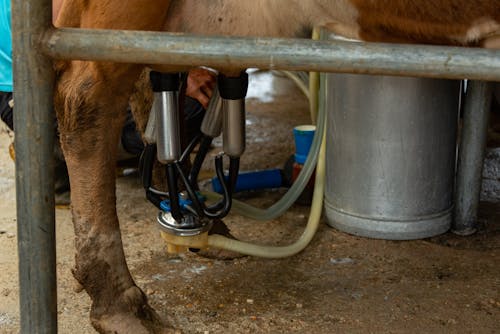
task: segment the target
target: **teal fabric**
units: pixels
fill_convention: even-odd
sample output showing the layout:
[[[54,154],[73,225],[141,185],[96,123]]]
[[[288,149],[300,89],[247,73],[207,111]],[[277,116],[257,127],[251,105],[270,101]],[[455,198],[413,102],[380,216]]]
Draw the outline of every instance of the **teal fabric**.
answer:
[[[0,0],[0,91],[7,92],[12,92],[13,86],[12,63],[12,47],[11,24],[11,15],[10,0]]]

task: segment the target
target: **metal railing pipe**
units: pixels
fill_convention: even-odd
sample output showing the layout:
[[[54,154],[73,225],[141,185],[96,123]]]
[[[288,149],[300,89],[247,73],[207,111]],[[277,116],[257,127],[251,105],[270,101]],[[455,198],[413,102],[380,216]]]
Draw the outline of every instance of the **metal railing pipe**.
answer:
[[[469,81],[467,90],[467,94],[463,111],[463,124],[459,149],[459,156],[457,168],[455,196],[454,219],[452,226],[452,231],[457,234],[462,235],[469,235],[475,232],[477,227],[477,215],[481,190],[483,166],[487,137],[487,131],[492,95],[492,84],[488,82],[476,81]]]
[[[51,59],[40,51],[41,35],[50,28],[52,19],[51,0],[13,0],[12,4],[13,46],[14,94],[15,107],[14,116],[16,163],[16,188],[18,239],[20,307],[21,324],[20,333],[57,333],[56,253],[55,240],[54,180],[52,164],[54,137],[54,121],[52,95],[54,76]]]
[[[500,51],[487,49],[417,45],[403,45],[372,43],[359,43],[336,41],[316,41],[304,39],[258,38],[214,37],[154,32],[63,28],[48,31],[42,44],[46,54],[54,58],[122,62],[148,64],[166,64],[184,66],[203,65],[216,68],[251,68],[327,72],[338,72],[435,77],[455,79],[478,79],[492,81],[500,81]]]

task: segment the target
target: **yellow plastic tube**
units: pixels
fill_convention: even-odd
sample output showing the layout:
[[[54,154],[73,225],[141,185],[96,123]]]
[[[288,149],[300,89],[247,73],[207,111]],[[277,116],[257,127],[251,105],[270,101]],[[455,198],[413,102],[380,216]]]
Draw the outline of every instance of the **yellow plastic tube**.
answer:
[[[309,72],[309,95],[308,93],[310,108],[312,124],[316,125],[318,109],[319,94],[320,78],[320,74],[317,72]],[[320,35],[320,31],[321,31],[319,27],[314,27],[312,34],[312,40],[319,40],[321,36]]]

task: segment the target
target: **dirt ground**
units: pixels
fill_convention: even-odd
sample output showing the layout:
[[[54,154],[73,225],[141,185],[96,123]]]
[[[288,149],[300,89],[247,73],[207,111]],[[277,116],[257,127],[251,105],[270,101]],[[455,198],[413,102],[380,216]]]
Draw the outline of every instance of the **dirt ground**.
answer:
[[[117,178],[118,210],[129,267],[139,286],[147,293],[154,308],[173,325],[189,333],[500,333],[500,204],[482,202],[480,209],[480,231],[471,237],[459,237],[450,233],[435,238],[413,241],[390,241],[366,239],[345,234],[329,227],[323,222],[311,245],[298,255],[280,260],[267,260],[249,257],[226,261],[205,259],[193,254],[167,255],[155,223],[156,209],[146,201],[142,188],[136,175]],[[251,86],[261,88],[265,93],[252,91],[248,106],[248,147],[242,162],[243,171],[282,166],[293,151],[291,130],[294,125],[308,123],[307,102],[295,86],[286,79],[263,73],[252,76]],[[18,272],[14,177],[14,165],[8,156],[9,136],[0,132],[0,333],[17,333],[19,329]],[[75,285],[70,271],[74,260],[73,233],[69,209],[56,209],[59,333],[94,333],[88,319],[90,301],[85,293],[76,294],[73,290]],[[309,207],[296,205],[283,216],[270,222],[254,222],[236,215],[231,215],[225,219],[237,238],[271,244],[289,244],[301,234],[308,217]],[[240,195],[246,201],[266,208],[282,195],[281,190]]]

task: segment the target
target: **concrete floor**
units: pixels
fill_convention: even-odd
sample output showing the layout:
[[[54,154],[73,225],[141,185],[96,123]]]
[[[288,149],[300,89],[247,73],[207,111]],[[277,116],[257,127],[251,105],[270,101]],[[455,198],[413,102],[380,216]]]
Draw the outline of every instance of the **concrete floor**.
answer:
[[[459,237],[450,233],[429,239],[410,241],[393,241],[369,239],[349,235],[328,227],[323,218],[319,231],[305,251],[295,256],[279,260],[266,260],[248,257],[225,261],[202,258],[193,254],[167,255],[155,224],[156,210],[145,200],[142,188],[136,175],[117,178],[118,210],[128,264],[137,283],[147,294],[151,304],[161,315],[186,333],[465,333],[498,333],[500,315],[500,203],[482,201],[479,212],[479,231],[470,237]],[[259,87],[261,92],[252,90],[248,102],[248,148],[242,160],[242,170],[255,170],[282,166],[294,150],[291,130],[294,125],[309,123],[308,104],[296,87],[285,78],[264,73],[251,75],[251,87]],[[0,333],[17,333],[19,329],[16,234],[13,164],[7,156],[8,136],[2,132],[0,141]],[[58,209],[56,213],[59,329],[60,333],[93,333],[88,320],[90,301],[85,293],[76,294],[70,270],[73,264],[73,233],[69,210]],[[307,220],[310,207],[295,205],[284,215],[270,222],[255,222],[233,213],[224,220],[238,238],[264,244],[277,245],[289,244],[300,236]],[[284,193],[277,190],[242,194],[239,198],[260,207],[268,207]],[[492,158],[492,170],[499,169],[498,161]],[[216,141],[215,154],[220,148],[220,141]],[[211,169],[206,163],[206,174]]]

